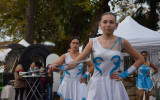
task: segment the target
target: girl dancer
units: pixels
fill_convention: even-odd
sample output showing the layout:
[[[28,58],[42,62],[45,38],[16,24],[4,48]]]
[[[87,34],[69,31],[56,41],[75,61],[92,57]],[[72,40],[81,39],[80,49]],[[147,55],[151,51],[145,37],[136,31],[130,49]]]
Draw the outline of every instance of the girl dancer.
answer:
[[[153,86],[153,83],[151,79],[150,80],[150,76],[151,76],[155,75],[158,71],[158,69],[151,63],[153,62],[148,62],[147,59],[148,53],[146,51],[142,51],[141,54],[144,58],[145,59],[145,63],[144,61],[143,66],[142,64],[138,70],[138,75],[136,83],[137,87],[139,90],[139,96],[138,100],[143,100],[143,97],[145,91],[145,99],[148,100],[149,100],[149,94]],[[149,67],[152,67],[154,70],[154,72],[149,75]]]
[[[58,93],[56,94],[60,95],[60,100],[81,100],[82,96],[82,94],[84,91],[85,85],[84,83],[80,83],[80,81],[84,81],[84,79],[82,79],[80,80],[82,73],[83,63],[78,64],[80,65],[75,65],[77,66],[73,69],[68,71],[64,71],[64,73],[61,81],[59,86]],[[70,42],[70,52],[66,53],[61,56],[60,57],[53,65],[62,65],[63,63],[67,63],[73,60],[79,55],[81,54],[78,52],[80,44],[80,39],[77,37],[73,37]],[[94,64],[90,61],[91,62],[86,62],[86,63],[89,67],[88,72],[89,72],[93,71],[94,67]]]

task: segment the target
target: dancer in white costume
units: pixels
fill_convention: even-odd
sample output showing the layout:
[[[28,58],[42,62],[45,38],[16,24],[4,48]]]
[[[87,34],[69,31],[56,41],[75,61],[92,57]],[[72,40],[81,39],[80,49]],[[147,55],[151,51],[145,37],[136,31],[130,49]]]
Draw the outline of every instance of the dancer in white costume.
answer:
[[[144,61],[143,57],[132,47],[128,41],[120,37],[113,35],[114,30],[116,29],[118,25],[116,22],[116,18],[115,14],[108,12],[107,12],[103,14],[99,23],[99,26],[103,32],[103,33],[100,37],[96,38],[89,42],[83,51],[73,62],[85,59],[92,51],[94,58],[95,69],[93,75],[88,84],[87,88],[84,92],[83,100],[129,100],[127,93],[121,81],[120,80],[127,77],[140,67],[140,66]],[[129,54],[136,60],[134,64],[126,71],[120,74],[117,73],[117,70],[120,65],[121,59],[121,52],[119,52],[123,49]],[[49,68],[54,71],[61,70],[61,68],[57,68],[56,65],[50,65]],[[64,70],[68,70],[76,67],[77,64],[74,65],[64,66]]]
[[[149,100],[149,96],[151,89],[152,91],[153,84],[152,80],[149,78],[154,75],[158,72],[158,68],[157,70],[156,66],[154,66],[152,62],[148,62],[147,59],[148,54],[147,51],[143,51],[142,50],[141,55],[144,57],[145,61],[141,67],[140,65],[140,68],[138,70],[138,75],[136,83],[136,85],[139,90],[139,96],[138,100],[143,100],[143,96],[145,91],[145,100]],[[149,75],[149,69],[150,71],[149,67],[152,67],[154,70],[154,72]]]
[[[71,70],[65,71],[64,72],[62,79],[60,83],[59,88],[57,94],[60,95],[60,100],[81,100],[83,92],[84,92],[84,87],[85,89],[86,85],[85,83],[80,83],[80,79],[82,75],[82,73],[83,63],[80,63],[77,67]],[[80,43],[80,41],[78,37],[73,37],[70,42],[70,52],[68,53],[63,54],[55,63],[54,61],[54,64],[61,65],[64,63],[66,63],[70,62],[76,58],[80,53],[78,51]],[[93,71],[94,67],[94,64],[90,61],[91,62],[86,62],[86,64],[87,64],[89,68],[89,72]],[[82,81],[84,81],[83,79]]]

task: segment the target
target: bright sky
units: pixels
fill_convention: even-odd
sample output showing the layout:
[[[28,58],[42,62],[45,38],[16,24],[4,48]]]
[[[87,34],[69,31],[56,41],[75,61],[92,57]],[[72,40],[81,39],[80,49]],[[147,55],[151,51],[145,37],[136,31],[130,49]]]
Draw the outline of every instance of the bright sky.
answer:
[[[0,42],[5,41],[10,41],[11,38],[7,36],[4,37],[6,38],[0,38]],[[1,34],[1,33],[0,32],[0,34]]]

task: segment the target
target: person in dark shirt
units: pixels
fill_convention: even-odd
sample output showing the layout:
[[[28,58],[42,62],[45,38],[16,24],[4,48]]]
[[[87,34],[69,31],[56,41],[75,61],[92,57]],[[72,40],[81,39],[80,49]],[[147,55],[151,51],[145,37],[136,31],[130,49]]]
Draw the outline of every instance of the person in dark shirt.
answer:
[[[53,78],[53,72],[49,69],[47,67],[46,71],[45,75],[46,74],[45,82],[45,86],[47,91],[47,95],[46,100],[53,100],[53,81],[54,83]]]

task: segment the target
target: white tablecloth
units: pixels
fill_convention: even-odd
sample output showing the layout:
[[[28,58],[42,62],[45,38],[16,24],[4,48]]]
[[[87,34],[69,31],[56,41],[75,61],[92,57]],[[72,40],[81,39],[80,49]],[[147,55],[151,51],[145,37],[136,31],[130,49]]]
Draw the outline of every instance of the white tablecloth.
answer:
[[[1,99],[14,100],[15,98],[15,90],[14,86],[9,85],[5,85],[7,86],[3,87],[1,94]],[[23,98],[26,98],[25,97],[26,91],[24,91]],[[24,100],[25,99],[23,99],[23,100]]]

